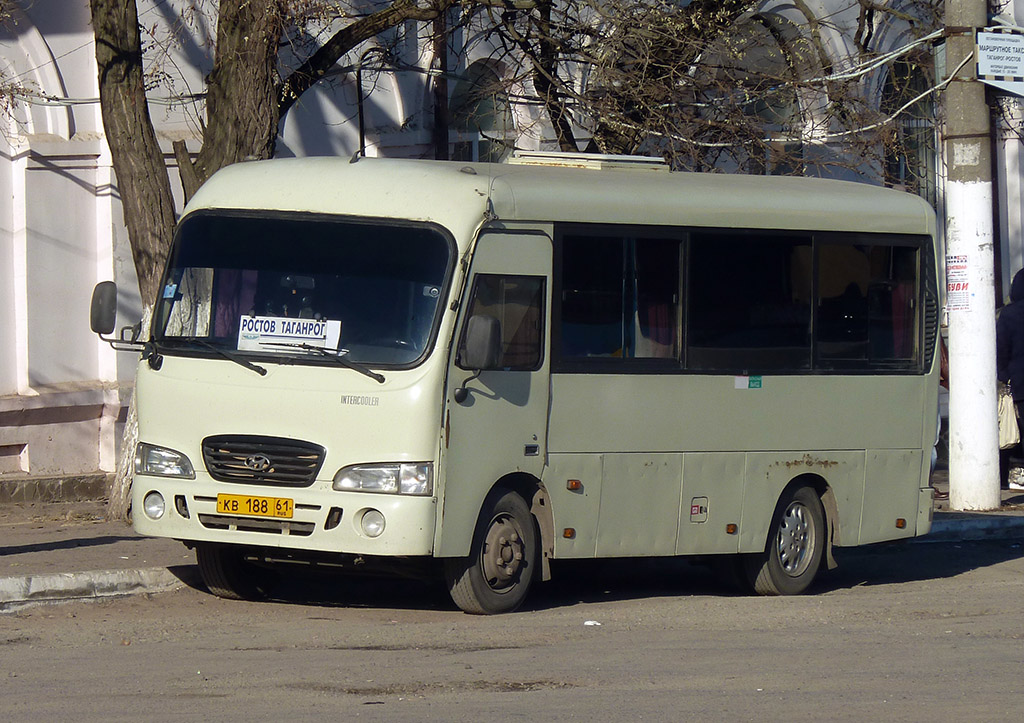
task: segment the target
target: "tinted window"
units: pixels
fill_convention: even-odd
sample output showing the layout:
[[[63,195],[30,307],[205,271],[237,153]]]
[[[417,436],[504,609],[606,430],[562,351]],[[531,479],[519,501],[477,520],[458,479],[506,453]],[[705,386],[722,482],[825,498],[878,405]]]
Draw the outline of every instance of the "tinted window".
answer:
[[[178,229],[155,318],[154,337],[172,348],[205,352],[210,346],[248,353],[285,355],[322,362],[322,355],[302,352],[302,334],[285,335],[283,343],[271,343],[266,333],[254,340],[246,325],[257,325],[264,331],[272,326],[293,329],[325,329],[324,338],[314,345],[346,352],[352,360],[366,363],[408,364],[426,355],[441,305],[451,259],[450,241],[435,228],[423,225],[366,222],[301,214],[249,216],[220,211],[187,216]]]
[[[561,352],[562,358],[646,359],[677,359],[679,348],[679,266],[680,242],[675,239],[571,235],[562,238]]]
[[[478,275],[475,279],[468,317],[481,315],[493,317],[500,322],[502,345],[502,351],[498,366],[507,370],[532,370],[539,367],[542,357],[542,332],[544,279],[540,277],[520,276]],[[464,346],[460,345],[459,357],[461,361]]]
[[[919,293],[918,282],[919,250],[915,247],[842,244],[821,244],[818,248],[816,352],[820,365],[832,368],[850,368],[904,366],[916,360],[919,344]]]
[[[712,233],[693,233],[691,239],[687,268],[688,292],[687,368],[699,370],[779,370],[808,369],[811,364],[811,238],[746,234]]]
[[[739,374],[866,371],[870,370],[919,371],[926,342],[924,288],[929,272],[928,247],[910,236],[713,229],[617,229],[574,224],[561,235],[557,265],[559,302],[556,312],[559,369],[563,371],[691,371]]]

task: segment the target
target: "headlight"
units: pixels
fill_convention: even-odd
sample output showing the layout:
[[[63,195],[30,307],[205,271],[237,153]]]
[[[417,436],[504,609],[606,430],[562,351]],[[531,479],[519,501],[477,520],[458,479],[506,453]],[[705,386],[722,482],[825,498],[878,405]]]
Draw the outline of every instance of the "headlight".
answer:
[[[185,455],[173,450],[144,443],[138,443],[136,451],[134,470],[136,474],[195,479],[195,474],[191,463]]]
[[[344,468],[336,473],[333,480],[333,489],[427,496],[433,494],[432,463],[395,463],[391,464],[357,465]]]

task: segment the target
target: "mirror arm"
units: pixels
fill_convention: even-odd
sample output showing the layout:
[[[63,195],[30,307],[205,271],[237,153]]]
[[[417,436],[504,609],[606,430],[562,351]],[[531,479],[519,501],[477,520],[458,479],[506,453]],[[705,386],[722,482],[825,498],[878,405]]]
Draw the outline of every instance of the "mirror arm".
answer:
[[[483,371],[479,369],[474,371],[472,375],[466,379],[464,381],[461,386],[454,391],[453,396],[455,401],[459,404],[463,404],[468,398],[470,390],[466,387],[469,383],[478,378]]]
[[[133,340],[129,341],[112,337],[105,336],[102,334],[98,334],[99,338],[110,345],[115,351],[129,351],[146,352],[150,344]]]

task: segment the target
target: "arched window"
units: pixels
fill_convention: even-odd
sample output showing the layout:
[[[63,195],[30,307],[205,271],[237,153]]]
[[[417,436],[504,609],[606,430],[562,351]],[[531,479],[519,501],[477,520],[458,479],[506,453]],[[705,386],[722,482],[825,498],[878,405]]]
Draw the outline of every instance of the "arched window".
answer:
[[[885,141],[884,180],[887,186],[901,188],[919,195],[935,206],[937,193],[936,172],[936,106],[933,94],[919,97],[932,87],[930,57],[900,59],[891,64],[881,92],[880,110],[884,117],[895,117],[892,124],[893,134]]]
[[[781,17],[756,15],[736,26],[731,34],[715,43],[703,64],[710,72],[698,102],[704,109],[702,116],[711,128],[722,127],[720,143],[731,147],[727,152],[712,152],[714,166],[735,165],[738,170],[754,174],[799,174],[803,172],[803,137],[805,121],[799,90],[799,79],[815,61],[811,45],[796,26]]]
[[[502,84],[499,72],[487,61],[482,60],[474,62],[456,84],[450,101],[452,149],[452,160],[492,162],[500,161],[511,152],[514,145],[514,127],[513,116],[506,91]]]

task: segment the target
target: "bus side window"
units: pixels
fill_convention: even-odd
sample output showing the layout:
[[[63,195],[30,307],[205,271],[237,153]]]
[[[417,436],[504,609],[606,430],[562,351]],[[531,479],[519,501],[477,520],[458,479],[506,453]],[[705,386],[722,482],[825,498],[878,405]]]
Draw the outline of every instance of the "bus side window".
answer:
[[[561,358],[648,359],[677,359],[679,355],[679,290],[680,242],[677,238],[606,236],[565,235],[562,241]]]
[[[542,358],[543,299],[544,277],[489,275],[476,275],[467,319],[477,315],[484,315],[496,318],[501,323],[502,353],[497,367],[507,370],[534,370],[540,366]],[[465,341],[464,337],[460,344],[457,358],[461,368]]]
[[[726,232],[701,232],[692,234],[688,267],[688,329],[687,368],[712,371],[794,371],[811,368],[811,241],[809,236]]]
[[[915,361],[918,351],[918,286],[916,282],[919,250],[911,246],[822,244],[819,250],[816,355],[823,365],[831,369],[905,366]]]

